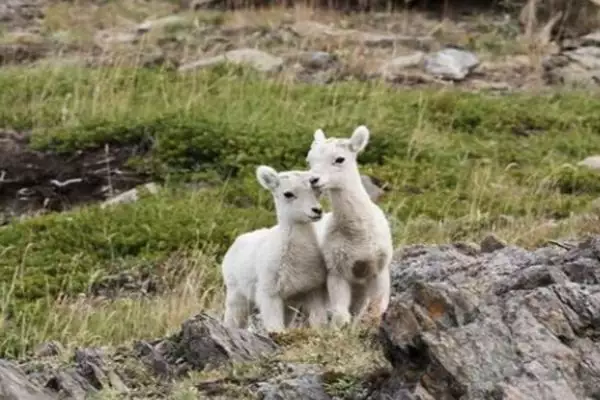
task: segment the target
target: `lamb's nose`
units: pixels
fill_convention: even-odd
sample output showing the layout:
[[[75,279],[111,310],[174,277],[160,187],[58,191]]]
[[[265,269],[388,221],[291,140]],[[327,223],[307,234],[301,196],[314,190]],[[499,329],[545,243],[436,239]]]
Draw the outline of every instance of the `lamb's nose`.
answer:
[[[322,210],[321,208],[313,207],[312,210],[316,215],[320,215],[322,214]]]
[[[310,178],[309,181],[311,185],[316,185],[318,182],[319,181],[319,177],[316,177],[314,176]]]

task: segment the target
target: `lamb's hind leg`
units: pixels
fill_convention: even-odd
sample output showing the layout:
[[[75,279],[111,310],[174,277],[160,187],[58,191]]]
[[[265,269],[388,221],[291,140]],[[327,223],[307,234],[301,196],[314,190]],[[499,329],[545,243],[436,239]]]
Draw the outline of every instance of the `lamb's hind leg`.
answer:
[[[350,308],[350,312],[354,319],[354,323],[358,323],[361,319],[365,312],[369,303],[368,290],[368,286],[356,284],[352,286],[352,298]]]
[[[238,328],[245,329],[247,326],[250,309],[248,301],[245,296],[244,296],[235,290],[228,290],[225,303],[224,325],[231,328]]]
[[[321,327],[326,325],[328,321],[327,314],[327,292],[324,287],[319,289],[315,290],[307,295],[305,304],[308,314],[308,320],[310,327]]]

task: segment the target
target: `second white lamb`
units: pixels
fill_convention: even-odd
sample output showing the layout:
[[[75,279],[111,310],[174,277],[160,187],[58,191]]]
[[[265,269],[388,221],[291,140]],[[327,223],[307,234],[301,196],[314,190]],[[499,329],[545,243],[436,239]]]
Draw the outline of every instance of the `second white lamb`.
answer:
[[[322,209],[318,199],[319,191],[310,186],[308,171],[294,171],[278,172],[268,166],[259,166],[256,172],[259,183],[272,193],[277,215],[277,226],[255,230],[238,236],[225,255],[222,264],[222,271],[226,287],[226,306],[224,318],[225,326],[245,329],[248,325],[248,318],[253,307],[257,306],[260,317],[267,332],[281,331],[288,327],[294,316],[294,309],[301,309],[307,312],[309,325],[314,327],[327,325],[327,304],[326,267],[317,239],[313,223],[322,219]]]

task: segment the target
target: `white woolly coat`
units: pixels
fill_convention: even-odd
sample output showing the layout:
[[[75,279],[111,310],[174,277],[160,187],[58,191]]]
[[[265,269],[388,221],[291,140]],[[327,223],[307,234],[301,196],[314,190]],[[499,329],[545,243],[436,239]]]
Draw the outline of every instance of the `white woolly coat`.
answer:
[[[273,227],[260,229],[240,235],[234,242],[224,257],[222,265],[223,275],[228,291],[235,291],[245,297],[252,305],[256,305],[256,295],[258,291],[274,296],[278,296],[285,300],[293,301],[314,290],[325,290],[326,280],[326,269],[323,257],[318,244],[313,224],[296,224],[290,227],[278,225]]]

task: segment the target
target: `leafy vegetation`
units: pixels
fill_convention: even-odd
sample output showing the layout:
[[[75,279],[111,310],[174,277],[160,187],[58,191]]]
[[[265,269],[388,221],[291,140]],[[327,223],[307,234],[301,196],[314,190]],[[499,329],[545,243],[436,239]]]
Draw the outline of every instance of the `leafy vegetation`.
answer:
[[[3,69],[0,74],[0,126],[33,130],[35,148],[68,153],[107,144],[150,143],[150,153],[129,161],[132,167],[149,172],[167,187],[157,196],[145,197],[135,204],[106,209],[93,206],[58,215],[41,216],[0,228],[0,305],[6,318],[0,338],[0,354],[21,354],[42,339],[77,336],[72,330],[59,330],[61,310],[54,299],[86,292],[90,283],[108,274],[138,268],[154,271],[174,252],[202,252],[210,260],[195,266],[204,270],[204,289],[220,287],[218,261],[237,233],[274,223],[270,195],[255,183],[254,170],[258,164],[268,164],[278,169],[306,168],[305,156],[315,128],[322,127],[329,136],[349,136],[356,125],[366,123],[372,132],[371,142],[360,158],[363,172],[373,174],[389,184],[390,190],[381,205],[394,221],[395,243],[474,240],[490,229],[506,234],[508,240],[529,246],[553,236],[569,233],[575,228],[571,215],[587,210],[591,201],[600,196],[600,180],[596,174],[573,166],[581,159],[600,150],[600,101],[583,93],[557,93],[546,95],[514,94],[499,96],[448,91],[397,90],[376,84],[341,83],[327,87],[293,86],[261,80],[253,73],[237,68],[220,67],[205,72],[190,74],[134,69]],[[209,181],[213,187],[196,191],[182,189],[181,181]],[[565,220],[565,224],[547,225],[550,220]],[[108,340],[88,337],[83,342]],[[126,340],[124,333],[114,340]]]

